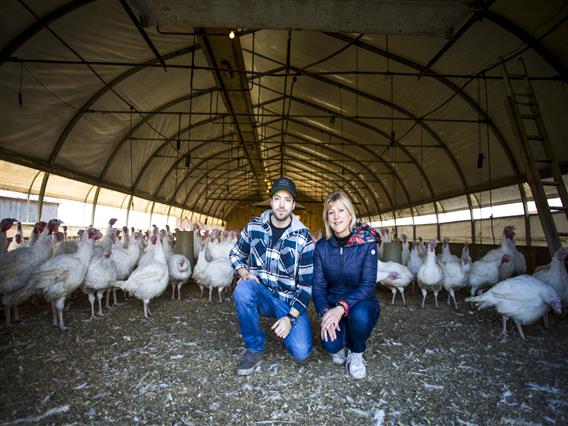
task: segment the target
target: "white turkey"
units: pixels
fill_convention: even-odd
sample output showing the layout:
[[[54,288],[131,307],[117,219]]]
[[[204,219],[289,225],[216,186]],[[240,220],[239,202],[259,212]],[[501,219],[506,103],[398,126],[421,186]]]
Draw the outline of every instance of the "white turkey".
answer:
[[[12,251],[20,247],[26,246],[26,242],[24,240],[21,222],[17,222],[17,229],[15,234],[7,249],[8,251]]]
[[[139,232],[134,232],[131,237],[128,234],[128,230],[127,228],[123,238],[128,239],[128,245],[126,249],[120,244],[113,244],[111,249],[112,253],[111,258],[115,265],[116,269],[116,280],[126,280],[138,262],[141,250],[141,243],[140,241],[142,237]],[[118,306],[117,291],[117,287],[109,287],[106,292],[105,304],[107,309],[111,309],[110,300],[110,294],[112,290],[113,302],[112,306]]]
[[[205,279],[202,275],[206,268],[208,264],[205,253],[205,247],[201,247],[198,256],[197,262],[193,270],[192,279],[196,282],[200,289],[200,296],[203,297],[203,292],[205,287],[204,283]]]
[[[410,258],[410,251],[408,239],[407,234],[402,233],[402,250],[401,255],[402,265],[407,266]]]
[[[153,257],[147,261],[144,265],[137,267],[130,275],[127,280],[112,282],[113,286],[123,289],[138,299],[143,301],[144,316],[147,320],[150,314],[149,303],[152,299],[161,295],[167,287],[169,278],[168,267],[160,240],[156,235],[151,235],[149,246],[154,247],[151,251]]]
[[[27,287],[29,277],[32,271],[48,259],[50,258],[52,251],[52,234],[57,231],[58,227],[62,222],[57,219],[51,219],[48,224],[41,222],[34,227],[34,232],[39,234],[34,245],[21,247],[6,254],[0,258],[0,295],[2,295],[2,302],[4,306],[6,318],[6,326],[11,326],[11,308],[14,307],[14,316],[17,321],[18,315],[17,306],[33,294],[33,291],[29,292],[25,291]]]
[[[469,249],[467,244],[465,244],[462,251],[462,256],[460,260],[454,261],[453,258],[448,257],[450,260],[439,263],[443,267],[444,274],[443,287],[448,293],[448,299],[447,304],[450,305],[450,298],[452,298],[456,309],[458,309],[457,300],[456,302],[455,292],[458,291],[467,286],[469,272],[471,268],[471,259],[469,255]]]
[[[533,323],[546,314],[552,307],[557,313],[561,313],[561,302],[555,290],[538,279],[528,275],[522,275],[516,277],[510,278],[499,283],[484,293],[478,296],[467,298],[466,301],[478,304],[479,309],[484,309],[490,307],[494,307],[503,319],[503,334],[506,335],[506,323],[509,318],[513,318],[522,339],[526,339],[521,326]]]
[[[154,237],[159,238],[159,232],[154,224],[154,227],[151,234],[147,233],[147,241],[146,247],[138,261],[138,267],[144,266],[146,264],[150,262],[154,259],[154,252],[157,246],[156,244],[152,243]],[[163,252],[165,257],[165,253],[162,248],[162,252]],[[163,246],[160,244],[161,247]]]
[[[439,291],[441,290],[444,278],[444,273],[441,267],[436,262],[435,248],[438,242],[438,241],[434,239],[429,242],[427,255],[425,261],[418,271],[417,278],[417,282],[423,295],[422,308],[424,308],[425,301],[428,291],[432,291],[434,295],[436,308],[439,308],[437,299]]]
[[[414,295],[414,288],[416,281],[416,276],[420,268],[423,263],[423,258],[419,256],[418,244],[416,240],[414,240],[410,253],[410,257],[407,266],[411,272],[415,277],[412,283],[412,291]]]
[[[94,307],[95,295],[98,303],[98,310],[97,314],[101,316],[103,315],[102,306],[102,300],[105,290],[109,287],[111,282],[114,282],[117,278],[117,271],[116,266],[111,256],[112,252],[109,248],[103,255],[95,254],[92,258],[87,270],[84,280],[83,287],[83,291],[87,293],[89,302],[91,306],[91,320],[96,318]]]
[[[95,254],[103,257],[105,253],[110,250],[113,244],[113,241],[115,234],[113,227],[117,220],[116,218],[111,218],[108,223],[104,234],[103,238],[96,243],[95,248]]]
[[[16,221],[15,219],[9,218],[4,218],[0,223],[0,256],[1,256],[8,251],[7,236],[7,232],[13,225]]]
[[[66,328],[63,320],[63,308],[66,297],[72,293],[80,287],[84,280],[87,269],[94,252],[94,239],[98,234],[98,230],[90,227],[83,236],[76,253],[70,254],[63,254],[52,258],[43,263],[30,274],[28,285],[32,288],[41,292],[46,300],[51,303],[53,312],[53,324],[63,330]]]
[[[177,288],[177,300],[181,299],[181,287],[187,282],[191,275],[192,271],[190,262],[184,255],[180,254],[173,254],[168,260],[168,266],[170,278],[170,283],[172,287],[172,300],[176,299],[175,293]]]
[[[437,257],[438,262],[459,262],[460,259],[455,255],[454,255],[450,252],[449,241],[449,240],[446,236],[443,240],[442,251],[442,253],[438,254]]]
[[[473,296],[477,295],[478,291],[491,287],[500,281],[499,277],[502,264],[510,264],[512,259],[510,255],[502,254],[502,256],[493,260],[485,260],[482,258],[472,263],[469,274],[468,283],[470,290],[470,295]]]
[[[381,242],[378,246],[378,259],[383,260],[384,258],[384,244],[386,243],[390,243],[391,239],[388,228],[381,228],[380,227],[379,232],[381,235]]]
[[[409,271],[408,267],[395,262],[383,262],[378,259],[377,274],[377,281],[388,288],[390,288],[393,296],[390,304],[394,304],[397,291],[400,293],[404,304],[406,307],[406,302],[404,294],[405,289],[415,278],[413,274]]]
[[[427,254],[427,249],[423,240],[422,237],[419,237],[418,242],[414,245],[416,245],[416,249],[419,256],[424,260]]]
[[[487,261],[487,262],[499,260],[505,255],[510,256],[510,261],[501,263],[499,267],[499,282],[512,276],[515,272],[515,268],[513,260],[516,252],[518,253],[512,240],[515,237],[514,226],[505,226],[502,233],[500,247],[489,251],[479,260]]]
[[[218,290],[219,302],[222,303],[222,291],[230,286],[234,277],[234,271],[228,258],[219,258],[215,259],[210,262],[207,262],[205,254],[206,246],[204,246],[200,252],[197,264],[192,278],[197,282],[201,290],[201,295],[203,295],[203,288],[209,288],[209,302],[212,302],[212,292],[215,287]]]
[[[168,260],[174,255],[173,244],[174,246],[173,242],[168,226],[168,230],[160,230],[160,236],[162,243],[163,250],[166,257],[166,260]]]
[[[548,265],[539,267],[535,271],[533,276],[539,279],[554,288],[562,302],[563,306],[568,306],[568,274],[565,265],[565,260],[568,254],[568,248],[564,248],[560,247],[554,254],[551,261]]]
[[[220,258],[229,259],[229,253],[235,244],[227,240],[221,240],[221,231],[218,229],[213,229],[211,238],[208,241],[206,245],[206,259],[209,261]]]

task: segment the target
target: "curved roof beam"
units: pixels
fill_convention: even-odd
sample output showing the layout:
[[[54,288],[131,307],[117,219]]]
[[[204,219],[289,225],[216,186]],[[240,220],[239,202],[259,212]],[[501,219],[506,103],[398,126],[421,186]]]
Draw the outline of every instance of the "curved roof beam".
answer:
[[[373,192],[371,188],[365,180],[358,175],[349,170],[346,169],[349,174],[355,177],[358,181],[362,183],[364,187],[370,195],[378,211],[380,211],[379,203]],[[373,175],[376,179],[379,185],[383,190],[387,198],[392,206],[392,201],[388,192],[382,184],[376,175],[366,167],[362,166],[367,170],[369,174]],[[286,150],[291,150],[305,154],[312,155],[309,151],[307,152],[300,146],[295,145],[293,146],[288,146]],[[311,141],[299,135],[294,134],[290,133],[295,137],[309,144],[311,144],[318,146]],[[327,162],[335,165],[339,168],[343,169],[344,167],[335,160],[326,160]],[[319,169],[324,170],[329,170],[322,167],[315,163]],[[368,204],[364,203],[367,209],[370,210]],[[303,158],[297,157],[301,161],[305,161]],[[345,176],[340,180],[346,181]],[[276,156],[276,158],[279,157],[279,152]],[[276,135],[273,137],[278,137],[281,135]],[[363,197],[361,194],[360,196],[362,199]],[[338,176],[335,172],[334,174]]]
[[[406,155],[410,158],[413,164],[419,172],[427,187],[431,195],[434,195],[433,187],[431,183],[424,170],[416,159],[407,149],[404,145],[397,143],[397,145],[402,151]],[[353,118],[342,118],[364,128],[372,131],[384,137],[388,140],[389,136],[381,130],[369,124],[365,123]],[[328,109],[318,105],[306,100],[294,97],[290,97],[295,101],[321,110],[326,111],[331,113],[332,111]],[[445,145],[441,144],[439,147],[443,149]],[[400,181],[398,174],[397,176],[398,180]]]
[[[141,170],[139,174],[140,177],[147,167],[149,167],[150,162],[154,159],[158,152],[169,143],[170,140],[166,141],[156,149],[148,159]],[[211,119],[197,123],[191,128],[194,128],[198,125],[205,124],[213,121],[218,118],[223,118],[231,115],[228,111],[227,113],[217,115]],[[174,170],[175,170],[173,165],[166,173],[154,192],[154,196],[160,190],[163,183],[167,179],[169,174]],[[178,133],[177,133],[169,138],[172,139],[178,137]],[[188,130],[188,126],[187,128],[182,129],[180,133],[182,133]],[[136,184],[132,187],[135,188],[139,180],[137,177]],[[200,144],[197,148],[198,148],[204,145]],[[263,103],[258,105],[261,106],[265,104]],[[183,99],[186,97],[182,97],[178,99]],[[189,152],[193,152],[195,149],[194,149]],[[273,102],[272,101],[267,102]]]
[[[383,163],[396,178],[408,199],[410,201],[410,196],[403,182],[394,169],[375,152],[366,146],[358,144],[359,142],[352,140],[348,140],[337,135],[293,118],[288,117],[287,120],[296,122],[297,123],[325,133],[334,137],[345,140],[363,149]],[[331,114],[370,130],[388,139],[388,135],[381,130],[368,124],[352,118],[346,118],[340,114],[337,114],[333,111],[329,109],[300,98],[289,96],[289,98],[299,103],[302,103],[311,107]],[[414,165],[420,173],[430,191],[430,195],[435,195],[431,184],[423,169],[412,155],[407,150],[403,145],[397,144],[400,149],[411,159]],[[271,124],[273,122],[282,121],[281,117],[271,122],[264,123],[259,126]],[[273,101],[281,101],[284,96]],[[394,205],[392,201],[389,196],[390,205]],[[266,102],[266,104],[272,103],[272,102]],[[388,191],[384,191],[388,194]]]
[[[364,97],[374,102],[379,103],[397,110],[399,112],[406,116],[415,120],[421,127],[425,129],[427,133],[443,147],[445,152],[453,166],[464,188],[468,188],[467,182],[459,164],[449,149],[439,136],[425,123],[413,114],[400,106],[370,94],[363,92],[321,76],[315,74],[292,66],[290,66],[290,69],[298,73],[337,87],[355,94],[355,95]],[[274,59],[255,53],[260,57],[267,60],[282,65]],[[396,141],[395,140],[396,145],[402,148],[402,144]],[[406,152],[410,158],[414,158],[410,153]],[[252,51],[246,50],[247,52],[252,53]],[[432,192],[433,195],[433,188],[430,187]]]
[[[316,168],[333,175],[339,180],[343,181],[347,184],[345,186],[351,188],[345,191],[350,195],[352,199],[356,199],[353,194],[356,194],[360,198],[367,209],[369,208],[364,198],[359,194],[357,190],[350,181],[345,179],[345,176],[342,176],[319,165],[316,165]],[[292,173],[301,175],[309,180],[310,178],[310,173],[314,172],[305,166],[301,167],[302,161],[301,157],[296,157],[299,161],[287,164],[287,169],[292,168],[300,169],[303,172],[308,173],[307,176],[300,173],[297,170]],[[223,202],[219,200],[209,200],[212,201],[218,201],[218,205],[214,206],[214,202],[210,209],[216,214]],[[196,198],[200,199],[203,194],[203,188]],[[279,156],[278,154],[268,159],[272,160],[276,160]],[[330,185],[325,186],[330,190],[337,189]],[[224,185],[220,185],[213,191],[216,191]],[[226,171],[217,177],[224,176],[227,172]]]
[[[373,170],[369,169],[367,165],[348,153],[344,153],[326,146],[325,142],[323,141],[318,144],[311,140],[288,130],[287,133],[304,142],[318,148],[323,149],[333,154],[345,156],[357,164],[371,176],[373,177],[384,192],[392,207],[393,202],[387,189],[380,180],[378,175]],[[311,125],[292,119],[288,119],[291,121],[312,129],[316,131],[320,131],[327,135],[332,135],[338,139],[346,141],[346,143],[353,143],[349,139],[330,133]],[[371,196],[378,211],[381,210],[377,199],[373,191],[368,188],[370,196]],[[376,156],[391,173],[396,174],[392,168],[387,164],[381,158]],[[330,160],[325,160],[335,164],[339,167],[344,167],[334,159]],[[276,135],[270,136],[270,138],[281,137],[282,133]],[[406,196],[409,196],[404,186],[402,186]],[[290,145],[287,145],[286,150],[290,149]],[[307,154],[313,156],[312,152]]]
[[[357,142],[347,139],[325,130],[296,119],[288,117],[288,120],[313,129],[317,131],[323,132],[336,138],[341,139],[358,146],[368,151],[370,150],[364,146],[359,145]],[[411,163],[416,167],[426,183],[432,197],[434,195],[432,186],[423,169],[416,160],[402,145],[398,145],[407,156],[411,159]],[[410,195],[401,179],[391,165],[390,165],[374,152],[370,151],[371,155],[375,157],[396,177],[408,200],[411,200]],[[357,120],[347,119],[376,132],[384,136],[382,131],[364,123],[359,123]],[[390,204],[393,209],[396,207],[389,194],[389,193],[377,177],[377,180],[387,195]],[[316,108],[319,106],[310,103],[309,101],[304,102],[303,100],[296,98],[292,98],[300,102],[312,105]],[[323,110],[330,111],[324,108],[318,108]],[[264,125],[272,123],[264,123]],[[444,147],[440,144],[440,148]],[[280,121],[281,119],[273,121]],[[369,214],[373,214],[370,211]]]
[[[206,175],[207,174],[202,174],[190,187],[187,192],[186,197],[181,205],[186,205],[188,201],[189,196],[193,191],[197,184],[199,184]],[[228,161],[235,161],[233,160],[229,160],[219,164],[211,169],[211,171],[223,168],[223,172]],[[213,155],[208,159],[212,159],[222,154],[229,152],[229,150],[224,150]],[[183,184],[185,180],[190,176],[186,175],[182,181],[181,181],[176,190],[176,194]],[[362,184],[365,187],[369,190],[368,186],[362,179],[355,175],[354,175]],[[195,166],[197,168],[203,164],[205,160],[203,160]],[[192,211],[196,204],[196,201],[191,207],[186,207]],[[303,158],[297,158],[301,161]],[[196,198],[201,200],[200,196]],[[342,180],[345,180],[344,176]]]
[[[151,112],[144,116],[144,118],[136,123],[131,130],[129,129],[116,145],[104,166],[99,178],[103,179],[115,160],[120,149],[125,144],[130,140],[129,138],[150,119],[162,111],[171,107],[177,104],[188,100],[192,100],[201,96],[218,91],[218,88],[208,88],[190,95],[184,95],[183,97],[172,100],[160,106]],[[141,175],[146,169],[147,162],[146,162],[134,181],[132,188],[135,188],[141,177]],[[215,117],[194,124],[191,128],[211,122]],[[151,160],[155,153],[172,140],[166,139],[163,145],[160,146],[153,154],[150,158]]]
[[[352,144],[366,151],[382,163],[382,165],[388,169],[392,175],[396,177],[408,200],[410,200],[410,196],[404,184],[391,165],[390,165],[374,152],[365,146],[360,145],[359,143],[323,129],[293,118],[288,117],[287,120],[297,124],[325,134],[347,142],[348,144]],[[360,161],[355,157],[335,150],[329,147],[325,141],[322,141],[318,144],[311,140],[300,136],[300,135],[288,131],[286,132],[318,148],[325,149],[331,153],[346,156],[359,165],[375,178],[376,182],[381,186],[387,197],[391,206],[394,204],[388,192],[374,171],[369,170],[364,161]],[[263,123],[259,127],[267,126],[268,127],[272,124],[282,121],[282,117],[269,122]],[[377,201],[372,191],[371,194],[379,212],[380,209]],[[277,136],[281,137],[282,133],[269,137],[272,138]],[[278,131],[278,129],[270,127],[272,129]]]
[[[68,136],[88,109],[99,99],[109,91],[112,91],[114,86],[140,71],[146,69],[148,65],[158,63],[158,59],[154,58],[130,69],[119,75],[109,82],[107,83],[84,104],[76,113],[66,125],[57,142],[50,156],[49,161],[50,164],[54,164],[60,151]],[[174,51],[162,56],[164,61],[178,57],[199,49],[199,45],[195,45],[182,49]]]
[[[215,201],[211,207],[213,214],[218,214],[220,207],[222,212],[224,207],[227,202],[223,203],[223,201],[219,200],[213,200]],[[299,175],[303,179],[309,179],[310,177],[311,170],[306,170],[300,167],[301,173],[297,170],[293,171],[294,175]],[[226,217],[235,206],[231,206],[228,211],[226,209],[224,212],[224,217]],[[336,189],[328,184],[326,184],[325,187],[330,192]],[[344,188],[345,192],[353,199],[353,195],[349,189]],[[230,206],[231,205],[237,202],[229,202]],[[293,167],[297,167],[298,165],[294,163]],[[346,182],[351,185],[348,181]],[[214,203],[217,202],[217,205]],[[291,176],[292,178],[295,176]]]
[[[423,129],[443,147],[445,152],[454,168],[464,188],[468,188],[467,182],[459,164],[447,146],[432,128],[412,113],[401,106],[387,101],[378,97],[352,88],[343,84],[324,77],[302,71],[301,74],[335,86],[344,90],[378,103],[393,108],[404,115],[414,119]],[[401,147],[400,143],[395,140],[396,146]],[[297,71],[301,69],[291,67]]]
[[[184,155],[174,161],[171,166],[162,178],[159,184],[157,185],[153,195],[156,196],[159,192],[171,173],[173,173],[180,163],[185,160]],[[219,141],[226,137],[231,135],[231,132],[226,134],[217,136],[189,149],[185,155],[193,153],[209,143]],[[174,192],[171,198],[171,202],[174,202],[176,193]],[[153,154],[153,158],[154,156],[157,154]]]
[[[73,12],[79,8],[94,2],[94,0],[73,0],[54,10],[35,22],[23,31],[9,43],[6,46],[0,53],[0,65],[30,39],[46,27],[57,20]]]
[[[219,164],[216,168],[211,170],[222,170],[221,174],[213,176],[213,178],[217,178],[231,172],[232,171],[227,171],[225,167],[232,160],[228,160]],[[201,175],[192,186],[189,191],[184,202],[184,206],[188,201],[189,196],[193,193],[194,189],[203,179],[206,175]],[[196,200],[201,200],[204,192],[206,193],[211,186],[204,185],[196,196]],[[345,178],[334,172],[333,173],[338,179],[346,181],[353,190],[356,195],[358,192],[353,186],[350,182],[345,180]],[[245,178],[236,178],[238,179],[233,179],[239,188],[239,182],[245,182],[249,179]],[[317,168],[323,170],[330,171],[318,165]],[[365,200],[363,198],[363,203],[367,209],[368,207]],[[293,167],[298,167],[296,163],[290,164]],[[247,185],[248,186],[241,186],[241,187],[249,189],[251,188]],[[272,159],[277,159],[279,155],[275,155]],[[296,157],[297,160],[302,161],[301,157]],[[224,186],[222,184],[216,187],[219,188]],[[364,185],[366,184],[359,179],[358,180]],[[193,205],[195,208],[197,201]],[[207,202],[210,200],[206,200],[206,204]]]
[[[482,16],[513,35],[519,39],[533,50],[557,72],[564,80],[568,79],[568,70],[564,65],[560,59],[547,49],[534,37],[507,19],[493,12],[487,10],[482,13]]]
[[[520,177],[520,170],[510,148],[506,142],[503,136],[489,116],[478,103],[471,98],[468,94],[455,84],[448,79],[439,75],[432,70],[423,76],[423,78],[427,76],[435,79],[447,87],[453,92],[460,96],[488,125],[499,142],[507,157],[514,173]],[[375,46],[370,45],[342,34],[334,33],[325,33],[326,35],[355,45],[363,49],[394,61],[414,69],[420,72],[423,68],[423,66],[394,54],[383,50]]]

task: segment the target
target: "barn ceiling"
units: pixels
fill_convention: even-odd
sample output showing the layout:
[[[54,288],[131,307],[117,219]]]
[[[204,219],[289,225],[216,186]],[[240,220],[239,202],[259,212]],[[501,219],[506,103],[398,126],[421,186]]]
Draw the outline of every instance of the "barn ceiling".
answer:
[[[117,191],[225,219],[240,202],[255,203],[266,198],[270,180],[285,174],[297,182],[300,203],[319,203],[328,192],[341,187],[352,196],[362,217],[510,185],[521,185],[525,179],[523,166],[504,104],[506,89],[502,76],[502,60],[513,73],[520,73],[519,57],[525,61],[557,157],[566,173],[568,152],[564,139],[568,133],[568,70],[568,6],[566,1],[322,1],[226,1],[2,0],[0,14],[0,158]]]

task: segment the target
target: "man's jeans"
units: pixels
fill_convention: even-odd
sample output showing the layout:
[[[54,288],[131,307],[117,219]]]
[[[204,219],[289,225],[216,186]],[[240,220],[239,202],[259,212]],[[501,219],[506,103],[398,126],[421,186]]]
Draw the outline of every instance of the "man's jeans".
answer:
[[[325,350],[330,353],[336,353],[345,347],[349,349],[353,352],[360,353],[364,352],[366,348],[366,343],[371,334],[373,329],[377,322],[380,315],[380,307],[377,299],[370,299],[361,301],[351,307],[347,318],[343,317],[339,323],[340,331],[337,331],[337,336],[335,340],[326,342],[322,340],[322,345]]]
[[[245,348],[258,352],[264,352],[266,336],[260,325],[260,316],[271,317],[278,319],[286,315],[290,309],[289,304],[281,300],[270,292],[265,286],[252,280],[244,280],[237,284],[233,297],[239,322],[241,334],[245,342]],[[288,335],[283,341],[289,353],[298,361],[303,361],[313,352],[313,339],[308,315],[305,310],[294,324]]]

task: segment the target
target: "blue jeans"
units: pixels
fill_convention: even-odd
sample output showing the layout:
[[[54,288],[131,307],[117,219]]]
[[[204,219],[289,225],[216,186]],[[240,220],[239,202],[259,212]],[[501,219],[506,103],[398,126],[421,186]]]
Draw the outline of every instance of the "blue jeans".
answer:
[[[360,353],[364,352],[366,348],[366,343],[372,332],[372,331],[378,320],[380,315],[380,307],[377,299],[370,299],[361,301],[351,307],[348,317],[342,317],[339,324],[340,329],[337,333],[337,338],[333,341],[322,341],[322,345],[325,351],[332,353],[336,353],[345,347],[349,349],[353,352]]]
[[[252,280],[244,280],[237,284],[233,297],[239,322],[241,334],[245,342],[245,347],[255,352],[264,352],[266,336],[260,325],[260,316],[278,318],[285,316],[290,310],[289,304],[281,300],[270,292],[265,286]],[[283,341],[289,353],[298,361],[303,361],[313,352],[313,342],[311,328],[306,310],[298,318],[287,336]]]

